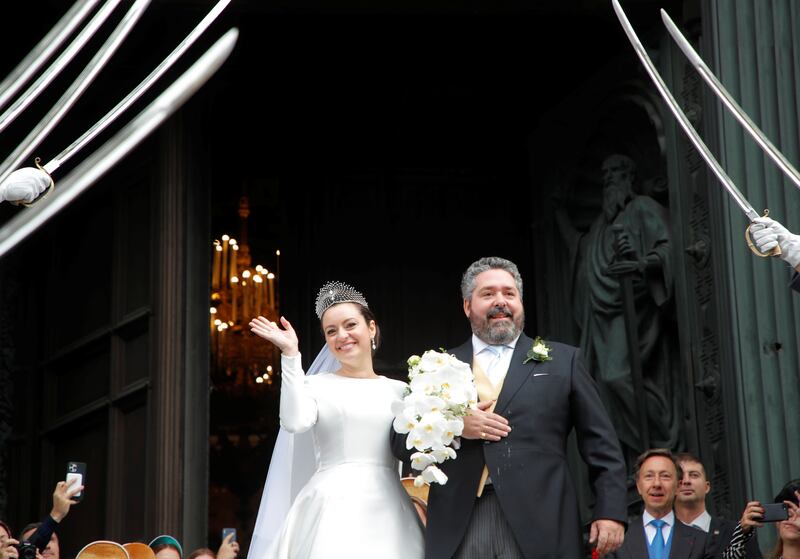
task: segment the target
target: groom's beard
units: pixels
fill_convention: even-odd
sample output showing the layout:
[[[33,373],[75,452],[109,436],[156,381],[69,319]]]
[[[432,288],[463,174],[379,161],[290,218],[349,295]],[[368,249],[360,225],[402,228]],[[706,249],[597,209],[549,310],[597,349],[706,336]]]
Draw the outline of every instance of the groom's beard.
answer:
[[[517,315],[513,315],[507,308],[496,306],[491,309],[485,316],[480,316],[471,312],[469,317],[473,333],[480,339],[490,344],[508,344],[518,337],[522,331],[524,326],[524,313],[521,309]],[[489,320],[496,317],[506,317],[508,320],[496,321],[493,322]]]
[[[603,212],[608,223],[611,223],[625,206],[628,198],[628,192],[614,185],[608,185],[603,192]]]

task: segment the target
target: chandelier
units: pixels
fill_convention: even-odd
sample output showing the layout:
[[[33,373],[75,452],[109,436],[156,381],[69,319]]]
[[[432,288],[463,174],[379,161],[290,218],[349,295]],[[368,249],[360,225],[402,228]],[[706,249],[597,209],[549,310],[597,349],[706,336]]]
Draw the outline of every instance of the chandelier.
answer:
[[[275,273],[260,264],[253,266],[247,238],[247,219],[250,213],[248,197],[242,196],[239,202],[240,231],[238,240],[226,234],[212,242],[212,263],[210,324],[212,372],[217,382],[232,387],[244,388],[255,385],[273,385],[274,373],[273,367],[279,354],[272,344],[252,334],[249,328],[249,322],[259,315],[276,322],[279,317],[279,301],[277,290],[280,250],[275,251]]]

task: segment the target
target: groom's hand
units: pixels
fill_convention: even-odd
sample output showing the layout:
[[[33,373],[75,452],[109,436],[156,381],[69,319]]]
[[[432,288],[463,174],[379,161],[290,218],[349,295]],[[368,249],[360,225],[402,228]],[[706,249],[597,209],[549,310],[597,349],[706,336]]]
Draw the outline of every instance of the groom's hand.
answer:
[[[503,417],[490,411],[485,411],[494,404],[494,400],[479,402],[476,409],[471,409],[468,414],[464,418],[464,427],[462,433],[462,438],[473,439],[480,439],[492,441],[498,441],[507,436],[511,429],[507,420]]]
[[[623,524],[615,520],[603,519],[598,519],[591,523],[589,544],[596,544],[598,555],[602,557],[615,551],[621,546],[624,540],[624,536],[625,528]]]

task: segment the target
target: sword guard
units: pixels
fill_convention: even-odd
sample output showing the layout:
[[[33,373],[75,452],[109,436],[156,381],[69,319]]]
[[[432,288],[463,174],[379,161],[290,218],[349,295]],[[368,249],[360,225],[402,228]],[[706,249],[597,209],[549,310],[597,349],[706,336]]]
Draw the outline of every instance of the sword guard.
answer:
[[[20,204],[27,207],[30,207],[37,203],[50,194],[54,189],[55,185],[54,181],[52,177],[44,168],[41,164],[41,158],[36,157],[34,161],[37,168],[42,171],[50,177],[50,184],[48,188],[39,196],[33,201],[29,203],[23,202]]]
[[[760,257],[780,256],[782,252],[780,248],[780,245],[776,245],[773,249],[765,253],[760,252],[753,243],[750,231],[752,223],[747,226],[745,233],[745,238],[747,245],[754,254]],[[768,217],[769,213],[769,209],[765,209],[762,217]]]

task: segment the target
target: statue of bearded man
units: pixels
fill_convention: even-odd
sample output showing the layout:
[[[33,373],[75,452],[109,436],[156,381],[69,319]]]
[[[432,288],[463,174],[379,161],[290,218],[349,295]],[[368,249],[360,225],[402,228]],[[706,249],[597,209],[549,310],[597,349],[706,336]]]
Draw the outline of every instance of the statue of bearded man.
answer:
[[[674,371],[679,359],[677,340],[670,328],[670,317],[665,310],[672,297],[673,278],[668,211],[651,197],[634,193],[635,163],[626,155],[612,154],[602,162],[603,195],[602,210],[586,233],[577,232],[562,208],[555,213],[561,234],[569,246],[573,261],[572,278],[573,314],[581,333],[580,347],[597,382],[629,462],[648,447],[676,448],[680,427],[679,399],[676,393]],[[638,351],[641,359],[644,395],[635,395],[625,323],[621,274],[631,274],[638,335]],[[639,426],[639,409],[644,409],[648,419],[649,441],[643,441]]]

